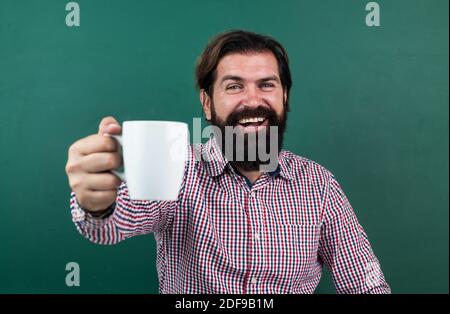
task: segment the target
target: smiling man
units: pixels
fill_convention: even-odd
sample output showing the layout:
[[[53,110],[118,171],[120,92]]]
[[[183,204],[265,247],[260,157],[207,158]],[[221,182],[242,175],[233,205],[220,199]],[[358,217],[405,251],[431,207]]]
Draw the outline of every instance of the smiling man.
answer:
[[[360,225],[349,202],[332,174],[317,163],[281,149],[289,105],[289,94],[292,83],[285,49],[273,38],[245,31],[231,31],[216,36],[208,45],[198,60],[196,71],[197,83],[205,116],[214,128],[213,135],[205,145],[192,145],[181,189],[177,201],[130,201],[127,185],[108,171],[120,166],[120,159],[115,142],[103,133],[121,134],[121,127],[113,117],[103,119],[99,127],[99,133],[79,140],[70,147],[66,170],[72,190],[71,207],[74,222],[80,233],[95,243],[112,244],[140,234],[154,233],[157,245],[157,267],[161,293],[313,293],[319,282],[324,265],[329,268],[338,293],[391,293],[378,261],[372,250],[366,234]],[[250,152],[264,151],[276,159],[273,167],[264,167],[273,162],[262,157],[259,152],[253,159]]]

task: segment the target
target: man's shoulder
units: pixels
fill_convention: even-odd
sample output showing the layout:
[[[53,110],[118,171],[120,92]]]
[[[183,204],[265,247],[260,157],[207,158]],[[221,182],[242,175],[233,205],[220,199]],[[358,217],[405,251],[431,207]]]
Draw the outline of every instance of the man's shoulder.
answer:
[[[287,170],[298,180],[308,180],[317,181],[322,184],[328,181],[333,175],[329,170],[317,162],[308,158],[296,154],[290,151],[286,150],[281,150],[279,157],[280,163],[284,163]]]

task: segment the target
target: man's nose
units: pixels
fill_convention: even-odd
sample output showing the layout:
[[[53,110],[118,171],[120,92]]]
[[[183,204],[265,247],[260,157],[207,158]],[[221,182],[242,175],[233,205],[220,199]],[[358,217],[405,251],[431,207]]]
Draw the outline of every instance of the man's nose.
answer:
[[[261,92],[256,86],[248,86],[245,93],[244,104],[247,106],[251,108],[255,108],[261,105],[262,105],[262,101]]]

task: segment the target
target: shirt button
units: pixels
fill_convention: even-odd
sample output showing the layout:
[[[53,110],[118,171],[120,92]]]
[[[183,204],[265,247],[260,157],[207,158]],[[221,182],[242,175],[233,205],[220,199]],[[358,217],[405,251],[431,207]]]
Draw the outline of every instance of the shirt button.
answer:
[[[254,239],[256,240],[260,240],[260,234],[259,233],[255,233],[254,235]]]
[[[257,282],[257,281],[256,277],[252,277],[251,280],[251,284],[256,284]]]
[[[253,198],[255,197],[255,192],[251,191],[250,193],[250,197]]]

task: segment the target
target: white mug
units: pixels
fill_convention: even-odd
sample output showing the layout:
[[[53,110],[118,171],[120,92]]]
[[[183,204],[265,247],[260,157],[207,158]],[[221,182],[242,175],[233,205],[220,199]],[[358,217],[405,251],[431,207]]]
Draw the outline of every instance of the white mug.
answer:
[[[189,137],[188,125],[186,123],[167,121],[124,121],[121,136],[105,134],[117,139],[122,149],[120,149],[123,159],[123,171],[117,170],[113,171],[119,178],[127,183],[130,199],[135,200],[151,200],[172,201],[177,200],[179,192],[182,182],[188,153]]]

